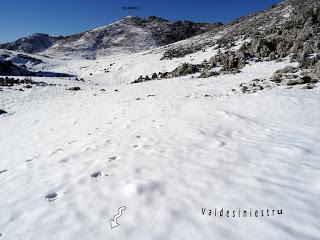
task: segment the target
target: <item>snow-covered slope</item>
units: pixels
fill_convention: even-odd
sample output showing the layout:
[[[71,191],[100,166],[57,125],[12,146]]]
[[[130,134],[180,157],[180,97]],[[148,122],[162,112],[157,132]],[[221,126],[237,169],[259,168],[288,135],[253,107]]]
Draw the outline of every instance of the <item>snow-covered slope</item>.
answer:
[[[193,239],[252,239],[317,239],[319,235],[319,158],[319,87],[312,90],[304,90],[299,87],[291,89],[279,88],[250,95],[234,94],[231,89],[254,78],[268,78],[276,70],[288,65],[288,61],[280,63],[269,62],[253,64],[244,68],[242,73],[198,80],[187,77],[135,84],[110,86],[102,82],[84,83],[66,79],[38,79],[61,86],[36,87],[20,92],[6,88],[0,95],[0,109],[4,109],[9,113],[0,116],[0,143],[1,147],[0,176],[0,226],[1,240],[20,239]],[[282,209],[282,215],[247,218],[242,217],[232,218],[203,215],[202,208],[211,209],[250,210]],[[126,206],[118,228],[110,229],[110,220],[121,206]],[[52,201],[45,200],[46,195],[53,192],[58,195]],[[82,90],[75,92],[64,90],[73,86],[80,86]]]
[[[113,45],[112,49],[118,49],[112,55],[96,54],[91,36],[105,32],[105,27],[96,29],[70,41],[62,40],[39,54],[27,54],[11,50],[0,50],[0,61],[7,61],[34,72],[65,73],[71,77],[31,77],[0,78],[0,240],[66,239],[70,240],[183,239],[236,239],[243,240],[254,239],[317,240],[320,235],[320,166],[320,114],[320,69],[317,46],[310,44],[317,39],[317,9],[307,13],[304,24],[289,26],[300,21],[301,14],[294,7],[301,6],[299,1],[289,0],[263,12],[200,35],[164,46],[131,53],[126,52],[127,37],[116,31],[124,21],[134,21],[131,17],[107,27],[117,33],[110,39],[102,38],[100,43]],[[261,25],[273,19],[288,19],[282,33],[285,37],[279,42],[270,41],[270,26],[260,32],[266,39],[255,42],[254,30],[246,37],[235,30],[250,28],[253,20]],[[204,66],[215,72],[214,76],[200,77],[203,72],[194,72],[182,77],[156,78],[151,81],[130,84],[139,77],[161,72],[171,72],[185,64],[196,67]],[[303,30],[310,30],[303,62],[291,57],[302,50],[298,46],[296,53],[291,53],[281,44],[300,44]],[[145,36],[149,42],[139,42],[142,48],[159,44],[144,31],[139,36]],[[126,207],[118,219],[119,227],[111,228],[110,222],[122,206]],[[64,56],[72,47],[94,59],[85,59],[79,54]],[[287,37],[290,31],[300,36],[297,42]],[[239,60],[243,46],[250,57]],[[271,59],[271,48],[279,55]],[[303,3],[300,12],[310,9]],[[143,29],[155,27],[149,23]],[[152,17],[150,21],[163,21]],[[115,42],[121,43],[117,48]]]

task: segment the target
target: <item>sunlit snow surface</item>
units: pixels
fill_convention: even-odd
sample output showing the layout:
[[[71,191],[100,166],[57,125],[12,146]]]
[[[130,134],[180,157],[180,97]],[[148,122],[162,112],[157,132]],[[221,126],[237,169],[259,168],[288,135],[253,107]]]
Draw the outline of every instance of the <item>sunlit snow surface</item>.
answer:
[[[202,79],[187,77],[135,84],[127,84],[142,74],[174,69],[181,61],[197,62],[197,55],[170,61],[159,61],[160,54],[135,54],[124,57],[118,56],[90,61],[51,62],[51,68],[57,71],[64,70],[75,72],[89,81],[84,83],[66,79],[40,78],[33,79],[62,85],[59,86],[37,87],[20,92],[6,89],[0,93],[0,107],[9,113],[0,116],[0,170],[8,170],[0,174],[0,240],[21,239],[25,240],[46,239],[90,240],[95,239],[245,239],[320,239],[320,169],[319,165],[320,119],[320,87],[306,91],[298,87],[288,89],[281,87],[252,94],[233,94],[231,88],[239,88],[239,84],[253,79],[270,77],[274,71],[287,66],[288,62],[277,63],[271,62],[250,64],[238,74]],[[211,209],[282,209],[284,214],[277,216],[250,218],[231,218],[202,215],[202,208]],[[110,220],[122,205],[127,207],[118,220],[120,227],[110,229]],[[58,196],[51,201],[45,200],[46,194],[56,192]],[[73,86],[79,86],[83,90],[76,92],[65,90]],[[111,73],[105,74],[102,70],[107,66]],[[102,173],[96,177],[91,176],[98,172]]]

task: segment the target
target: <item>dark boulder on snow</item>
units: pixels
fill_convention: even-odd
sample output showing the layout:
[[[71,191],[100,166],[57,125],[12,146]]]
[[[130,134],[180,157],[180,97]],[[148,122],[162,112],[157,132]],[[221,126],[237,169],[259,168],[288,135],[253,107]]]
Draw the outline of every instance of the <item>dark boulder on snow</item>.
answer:
[[[151,77],[153,79],[157,79],[158,77],[157,73],[153,73]]]
[[[303,76],[303,77],[296,79],[291,79],[287,81],[287,85],[289,86],[302,84],[317,83],[318,81],[319,80],[313,79],[309,76]]]
[[[100,171],[96,171],[98,172],[95,172],[90,175],[92,179],[93,178],[96,178],[102,175]]]
[[[170,73],[169,74],[170,77],[179,77],[188,75],[193,74],[199,72],[199,68],[195,65],[190,64],[186,63],[185,63],[180,66],[179,66],[174,70]]]
[[[52,193],[48,193],[45,197],[45,199],[49,201],[53,201],[57,198],[58,194],[54,192],[50,192]]]
[[[149,76],[147,75],[146,74],[145,81],[150,81],[151,80]]]
[[[68,88],[67,90],[74,91],[79,91],[82,89],[79,87],[70,87],[72,88]]]

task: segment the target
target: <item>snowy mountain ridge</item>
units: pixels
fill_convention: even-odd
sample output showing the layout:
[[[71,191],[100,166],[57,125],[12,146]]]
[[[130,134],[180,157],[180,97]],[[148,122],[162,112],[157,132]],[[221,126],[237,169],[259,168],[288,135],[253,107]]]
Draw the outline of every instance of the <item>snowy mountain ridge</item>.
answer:
[[[63,37],[53,37],[46,34],[34,34],[10,43],[0,45],[0,49],[4,49],[17,51],[21,51],[25,53],[35,53],[57,57],[74,56],[79,56],[85,58],[95,58],[100,55],[104,56],[120,52],[126,53],[142,51],[162,46],[185,39],[212,29],[221,25],[221,24],[194,23],[189,21],[171,21],[152,16],[144,18],[129,16],[111,24],[81,33]]]

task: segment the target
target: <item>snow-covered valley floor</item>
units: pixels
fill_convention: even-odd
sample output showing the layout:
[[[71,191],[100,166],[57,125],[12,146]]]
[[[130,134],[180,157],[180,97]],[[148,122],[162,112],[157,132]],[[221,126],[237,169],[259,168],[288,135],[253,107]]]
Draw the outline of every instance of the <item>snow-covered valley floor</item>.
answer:
[[[244,69],[242,73],[206,79],[193,79],[186,77],[135,84],[108,85],[76,82],[62,79],[34,79],[82,87],[80,92],[67,91],[65,86],[34,87],[23,92],[7,89],[0,93],[0,107],[9,113],[0,116],[0,240],[21,239],[25,240],[44,239],[78,240],[127,239],[244,239],[320,239],[320,233],[320,103],[320,87],[305,91],[298,86],[291,89],[277,88],[252,94],[235,94],[230,90],[255,78],[270,77],[275,70],[282,68],[288,63],[256,63]],[[202,214],[202,208],[211,209],[283,209],[282,215],[258,217],[215,217]],[[127,207],[118,220],[120,227],[110,229],[110,220],[122,205]],[[58,194],[54,201],[46,201],[45,196],[53,191]]]

